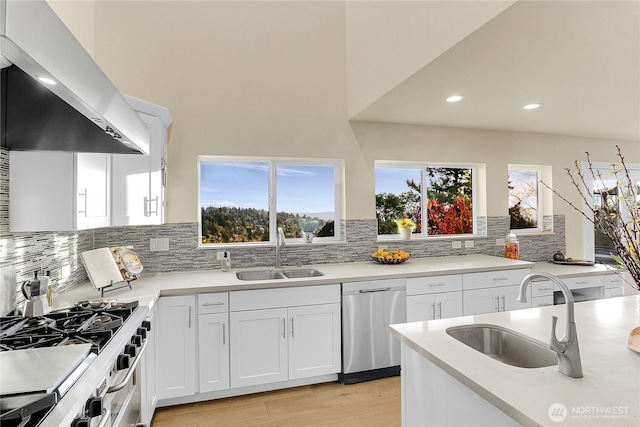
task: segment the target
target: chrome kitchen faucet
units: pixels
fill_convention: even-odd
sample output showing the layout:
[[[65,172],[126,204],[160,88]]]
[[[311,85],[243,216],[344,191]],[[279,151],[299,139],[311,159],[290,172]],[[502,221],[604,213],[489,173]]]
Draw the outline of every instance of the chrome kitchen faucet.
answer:
[[[276,251],[275,268],[280,270],[281,266],[281,253],[284,249],[285,245],[285,238],[283,230],[281,227],[277,227],[276,244]]]
[[[564,337],[559,341],[556,336],[556,326],[558,318],[552,315],[552,327],[550,349],[556,352],[558,356],[558,371],[563,374],[575,378],[579,378],[583,377],[578,343],[577,332],[574,317],[574,299],[572,293],[566,284],[553,275],[546,273],[533,273],[526,276],[521,283],[519,295],[517,299],[520,302],[527,302],[526,293],[527,286],[533,278],[540,277],[550,280],[560,288],[565,298],[567,310],[567,322]]]

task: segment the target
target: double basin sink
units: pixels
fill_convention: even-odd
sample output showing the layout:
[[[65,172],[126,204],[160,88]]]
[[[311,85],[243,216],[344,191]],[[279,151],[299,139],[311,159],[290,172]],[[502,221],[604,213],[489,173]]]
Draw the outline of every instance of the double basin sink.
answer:
[[[471,324],[451,327],[446,330],[447,334],[466,345],[487,356],[506,364],[522,368],[538,368],[558,365],[558,357],[555,352],[525,336],[500,326],[487,324]]]
[[[273,280],[303,278],[307,278],[324,276],[324,273],[318,270],[311,268],[296,268],[294,269],[270,269],[260,270],[240,271],[236,272],[236,276],[239,280],[248,281]]]

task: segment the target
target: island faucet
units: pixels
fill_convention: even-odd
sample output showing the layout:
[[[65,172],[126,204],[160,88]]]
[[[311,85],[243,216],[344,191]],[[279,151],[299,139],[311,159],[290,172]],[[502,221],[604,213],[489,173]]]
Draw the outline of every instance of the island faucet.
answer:
[[[285,244],[285,238],[283,230],[281,227],[277,227],[276,242],[276,251],[275,268],[280,270],[281,266],[281,252],[283,251]]]
[[[558,371],[563,374],[573,378],[579,378],[583,377],[576,327],[574,317],[574,299],[572,293],[566,284],[553,275],[546,273],[533,273],[526,276],[521,283],[519,295],[517,299],[520,302],[527,302],[526,293],[527,286],[534,278],[539,277],[551,280],[554,283],[560,288],[565,298],[567,311],[567,317],[565,333],[564,337],[559,341],[556,336],[556,326],[558,319],[556,316],[552,316],[552,325],[550,349],[556,352],[558,356]]]

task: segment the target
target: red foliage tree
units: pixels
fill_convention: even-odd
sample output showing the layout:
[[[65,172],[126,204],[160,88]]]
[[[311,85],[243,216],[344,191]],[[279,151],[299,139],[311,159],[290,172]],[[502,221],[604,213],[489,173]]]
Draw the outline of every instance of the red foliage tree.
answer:
[[[427,199],[427,206],[428,230],[428,235],[457,234],[468,234],[473,232],[473,220],[472,212],[471,197],[459,194],[454,203],[443,203],[435,199]]]

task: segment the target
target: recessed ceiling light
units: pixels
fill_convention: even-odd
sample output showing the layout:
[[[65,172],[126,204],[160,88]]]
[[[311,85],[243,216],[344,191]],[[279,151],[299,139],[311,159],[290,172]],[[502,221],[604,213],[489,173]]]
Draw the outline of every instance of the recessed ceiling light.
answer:
[[[542,106],[544,104],[540,103],[532,103],[524,106],[523,109],[527,110],[531,110],[536,109]]]
[[[446,100],[447,102],[452,103],[461,101],[464,97],[463,95],[455,95],[448,97]]]
[[[38,77],[38,80],[42,82],[43,83],[50,85],[55,85],[56,83],[53,79],[46,77]]]

